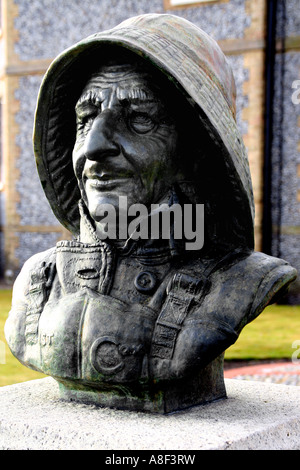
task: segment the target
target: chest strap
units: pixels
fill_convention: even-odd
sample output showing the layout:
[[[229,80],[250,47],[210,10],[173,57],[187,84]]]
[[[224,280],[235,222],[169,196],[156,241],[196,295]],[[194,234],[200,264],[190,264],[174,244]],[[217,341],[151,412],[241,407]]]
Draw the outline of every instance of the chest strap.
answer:
[[[167,291],[168,295],[156,323],[152,340],[151,352],[151,356],[163,359],[171,359],[173,355],[178,334],[194,300],[196,293],[198,297],[207,280],[206,276],[195,278],[183,273],[176,273],[172,279],[170,287]]]
[[[157,357],[161,359],[172,359],[176,343],[177,337],[188,314],[193,304],[197,304],[198,309],[210,287],[210,276],[217,270],[221,269],[230,263],[235,262],[241,257],[245,257],[245,253],[236,251],[228,254],[224,257],[209,263],[197,272],[197,277],[194,277],[187,273],[178,272],[174,275],[167,292],[168,296],[157,319],[152,340],[151,353],[151,357]]]

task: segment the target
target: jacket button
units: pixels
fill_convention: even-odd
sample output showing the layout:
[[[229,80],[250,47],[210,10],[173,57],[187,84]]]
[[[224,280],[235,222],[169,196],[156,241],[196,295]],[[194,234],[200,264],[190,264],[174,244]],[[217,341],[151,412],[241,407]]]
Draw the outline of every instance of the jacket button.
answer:
[[[137,290],[141,293],[147,294],[151,294],[154,290],[156,286],[157,282],[157,278],[156,278],[155,274],[152,273],[147,271],[143,271],[137,275],[134,281],[134,284]]]

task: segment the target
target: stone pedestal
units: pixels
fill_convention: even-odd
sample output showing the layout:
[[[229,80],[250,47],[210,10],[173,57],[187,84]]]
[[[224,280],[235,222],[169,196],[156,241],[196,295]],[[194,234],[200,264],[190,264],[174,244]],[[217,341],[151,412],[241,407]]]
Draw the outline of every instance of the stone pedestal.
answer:
[[[114,388],[110,385],[106,390],[96,391],[94,387],[89,390],[87,386],[81,388],[72,381],[69,382],[59,379],[60,397],[66,400],[71,400],[91,404],[126,410],[132,410],[166,414],[185,409],[195,405],[203,404],[215,401],[226,397],[226,390],[224,381],[223,364],[223,355],[221,355],[207,366],[192,377],[174,381],[169,381],[165,383],[157,383],[150,388],[146,386],[140,390],[119,385]]]
[[[225,381],[228,398],[204,405],[196,406],[187,410],[167,415],[110,409],[61,399],[57,382],[52,377],[14,385],[0,388],[0,449],[81,450],[85,449],[110,451],[127,450],[133,451],[140,450],[215,450],[300,449],[300,387],[227,379]]]

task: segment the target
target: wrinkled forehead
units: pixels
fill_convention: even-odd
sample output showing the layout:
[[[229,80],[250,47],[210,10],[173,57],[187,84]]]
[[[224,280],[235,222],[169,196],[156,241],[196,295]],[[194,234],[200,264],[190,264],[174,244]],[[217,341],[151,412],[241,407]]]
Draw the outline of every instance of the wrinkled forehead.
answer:
[[[95,89],[100,91],[105,90],[112,89],[116,90],[120,99],[131,99],[153,100],[157,99],[160,92],[160,88],[149,71],[143,71],[140,67],[133,64],[120,64],[118,65],[113,65],[103,66],[96,72],[91,75],[82,92],[82,96],[91,90]]]

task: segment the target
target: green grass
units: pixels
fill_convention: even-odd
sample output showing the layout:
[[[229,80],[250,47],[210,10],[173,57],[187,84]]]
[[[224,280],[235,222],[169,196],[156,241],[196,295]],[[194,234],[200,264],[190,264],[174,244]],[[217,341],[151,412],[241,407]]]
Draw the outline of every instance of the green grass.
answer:
[[[291,359],[292,354],[296,352],[296,349],[292,347],[293,342],[297,340],[300,341],[300,306],[273,305],[266,308],[259,317],[245,327],[236,343],[227,350],[224,358],[228,360],[271,359],[279,359],[284,358]]]
[[[254,321],[245,327],[236,343],[227,350],[225,356],[225,360],[244,360],[277,359],[290,358],[296,350],[292,348],[292,343],[297,340],[300,340],[300,306],[287,306],[275,305],[266,308],[264,312]],[[31,370],[23,366],[19,362],[10,352],[4,337],[4,326],[11,304],[11,290],[0,290],[0,346],[4,345],[5,351],[5,364],[2,364],[3,354],[0,354],[0,386],[8,385],[33,379],[45,377],[44,375]]]
[[[11,307],[11,301],[12,293],[10,289],[0,290],[0,364],[0,386],[4,386],[35,379],[45,377],[45,375],[29,369],[21,364],[11,353],[5,340],[4,333],[4,325],[10,309]],[[4,348],[4,354],[2,353]],[[4,361],[2,360],[4,355]],[[2,362],[6,362],[3,365]]]

